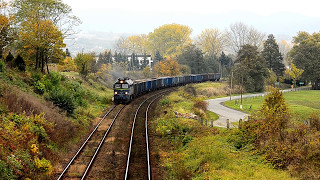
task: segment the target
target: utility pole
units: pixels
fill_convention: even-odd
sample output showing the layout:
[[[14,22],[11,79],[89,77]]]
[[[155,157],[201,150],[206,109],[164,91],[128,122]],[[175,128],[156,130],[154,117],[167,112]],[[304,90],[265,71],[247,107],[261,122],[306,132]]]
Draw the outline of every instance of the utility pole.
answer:
[[[231,78],[230,91],[230,99],[231,101],[232,93],[232,84],[233,74],[233,70],[231,73]]]
[[[241,98],[240,109],[242,109],[242,101],[243,87],[243,76],[242,74],[242,78],[241,82],[242,80],[241,85]]]

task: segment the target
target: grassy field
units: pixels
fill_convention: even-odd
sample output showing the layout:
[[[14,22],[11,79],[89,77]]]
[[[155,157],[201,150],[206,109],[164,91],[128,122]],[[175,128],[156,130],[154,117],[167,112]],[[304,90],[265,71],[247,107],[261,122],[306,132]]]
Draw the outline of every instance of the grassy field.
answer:
[[[316,112],[320,113],[320,91],[314,90],[308,90],[304,91],[301,91],[284,93],[284,96],[287,104],[292,114],[298,121],[302,121],[308,118],[312,112]],[[259,110],[264,101],[264,97],[256,97],[252,98],[244,98],[243,101],[243,111],[248,113],[250,114],[257,110]],[[240,110],[240,100],[231,100],[233,101],[229,101],[225,102],[225,105],[232,108]]]
[[[238,150],[233,146],[232,139],[236,138],[237,129],[231,129],[217,128],[201,125],[198,121],[193,119],[179,118],[175,117],[174,110],[183,113],[194,113],[194,108],[193,104],[198,100],[203,98],[199,91],[211,88],[218,90],[226,85],[219,83],[203,83],[191,85],[193,87],[182,87],[177,91],[172,93],[160,101],[157,109],[161,109],[163,113],[156,119],[152,121],[151,128],[153,135],[153,145],[155,150],[156,156],[159,160],[159,165],[162,169],[159,170],[162,179],[255,179],[293,179],[287,171],[273,169],[273,166],[266,162],[263,157],[255,154],[249,150]],[[206,112],[207,118],[219,118],[213,113]],[[189,93],[194,90],[196,90],[197,98]],[[210,98],[215,93],[210,93]],[[218,92],[216,97],[221,96]]]

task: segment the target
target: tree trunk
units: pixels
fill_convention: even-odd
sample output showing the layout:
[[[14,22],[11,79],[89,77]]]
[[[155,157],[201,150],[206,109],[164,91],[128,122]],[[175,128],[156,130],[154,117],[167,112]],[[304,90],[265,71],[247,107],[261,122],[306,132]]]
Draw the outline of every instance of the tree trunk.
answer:
[[[39,56],[39,50],[40,49],[36,48],[36,57],[35,70],[39,69],[38,68]]]
[[[44,54],[45,54],[43,49],[41,52],[41,72],[44,73],[44,67],[45,59]]]
[[[46,55],[46,63],[47,73],[50,74],[48,66],[48,57]]]
[[[312,89],[315,90],[320,90],[320,79],[316,79],[318,80],[314,80],[316,81],[312,83]]]

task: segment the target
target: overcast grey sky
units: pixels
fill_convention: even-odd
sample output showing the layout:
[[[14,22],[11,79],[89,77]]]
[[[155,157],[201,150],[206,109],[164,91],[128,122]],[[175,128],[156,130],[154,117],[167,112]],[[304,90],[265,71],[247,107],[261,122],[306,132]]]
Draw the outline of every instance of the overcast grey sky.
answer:
[[[320,12],[319,10],[320,0],[269,0],[267,1],[253,0],[160,0],[156,1],[152,0],[81,0],[64,0],[62,1],[71,6],[74,14],[80,18],[83,22],[78,28],[83,31],[95,31],[119,33],[147,34],[163,24],[168,24],[175,23],[187,25],[193,29],[193,36],[200,34],[203,29],[210,28],[216,28],[223,30],[233,23],[240,22],[250,25],[265,33],[272,33],[280,35],[295,35],[299,31],[318,32],[320,29]]]

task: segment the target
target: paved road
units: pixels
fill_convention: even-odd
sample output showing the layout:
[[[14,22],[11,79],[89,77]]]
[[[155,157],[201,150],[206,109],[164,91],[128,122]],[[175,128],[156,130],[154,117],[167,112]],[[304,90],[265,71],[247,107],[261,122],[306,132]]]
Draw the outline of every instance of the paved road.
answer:
[[[229,119],[230,123],[230,127],[232,127],[232,122],[237,122],[241,119],[244,119],[248,114],[245,113],[237,110],[232,109],[223,105],[222,103],[230,100],[230,97],[222,97],[224,98],[211,99],[206,101],[210,104],[208,106],[208,110],[209,110],[219,115],[219,119],[213,122],[213,125],[219,127],[227,127],[227,125],[226,120]],[[262,96],[266,94],[264,93],[258,93],[260,94],[255,94],[243,95],[243,98],[245,98],[257,96]],[[232,96],[232,100],[239,99],[240,99],[240,96]],[[297,88],[297,90],[307,89],[309,88]],[[283,90],[283,92],[287,92],[291,90],[289,89],[285,90]]]

